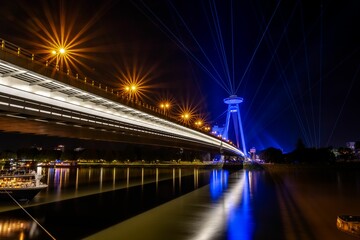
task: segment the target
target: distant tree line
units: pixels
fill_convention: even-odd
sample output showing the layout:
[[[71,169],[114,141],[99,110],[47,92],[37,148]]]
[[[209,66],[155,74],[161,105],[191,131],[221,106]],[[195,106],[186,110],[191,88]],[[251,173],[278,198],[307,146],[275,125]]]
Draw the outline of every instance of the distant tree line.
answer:
[[[301,139],[299,139],[296,144],[295,150],[289,153],[283,154],[283,152],[279,149],[271,147],[264,150],[260,152],[259,157],[262,160],[267,163],[331,163],[337,161],[341,161],[360,160],[360,142],[355,142],[355,150],[345,147],[341,147],[335,150],[333,147],[323,148],[307,148],[303,143]]]

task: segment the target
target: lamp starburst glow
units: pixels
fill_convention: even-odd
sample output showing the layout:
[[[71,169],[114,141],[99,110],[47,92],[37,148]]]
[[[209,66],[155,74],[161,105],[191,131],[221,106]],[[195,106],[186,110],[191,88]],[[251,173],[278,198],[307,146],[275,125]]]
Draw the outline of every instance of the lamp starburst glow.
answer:
[[[139,67],[135,62],[133,66],[125,65],[125,70],[118,67],[116,67],[119,75],[118,79],[121,83],[120,90],[125,96],[129,96],[129,98],[137,100],[142,100],[147,97],[146,93],[150,92],[150,88],[154,87],[149,84],[152,78],[150,75],[152,70],[146,71],[143,67]]]
[[[61,55],[65,54],[66,51],[65,48],[61,47],[59,50],[59,52]]]
[[[162,102],[160,104],[160,108],[163,109],[163,113],[166,114],[166,112],[170,107],[171,106],[169,102],[167,101]]]
[[[138,83],[134,81],[128,80],[130,81],[126,81],[123,84],[122,90],[124,94],[129,96],[130,99],[137,99],[141,96],[142,86]]]
[[[203,126],[203,121],[200,119],[199,119],[195,121],[195,125],[200,128],[201,127]]]
[[[181,121],[184,123],[189,124],[191,121],[193,117],[194,111],[192,111],[188,109],[186,110],[185,110],[181,113],[180,118],[181,116]]]
[[[30,21],[23,26],[28,31],[36,37],[30,43],[34,48],[34,54],[46,59],[47,66],[56,66],[56,70],[60,70],[70,72],[82,74],[87,69],[90,73],[92,69],[88,64],[87,60],[93,60],[89,53],[98,52],[104,47],[99,46],[93,47],[89,46],[90,40],[94,39],[99,32],[92,29],[94,25],[105,12],[107,5],[105,5],[99,10],[99,14],[88,20],[78,18],[81,6],[73,5],[71,9],[67,7],[65,1],[46,2],[46,0],[37,12],[33,12],[30,8],[26,8]]]

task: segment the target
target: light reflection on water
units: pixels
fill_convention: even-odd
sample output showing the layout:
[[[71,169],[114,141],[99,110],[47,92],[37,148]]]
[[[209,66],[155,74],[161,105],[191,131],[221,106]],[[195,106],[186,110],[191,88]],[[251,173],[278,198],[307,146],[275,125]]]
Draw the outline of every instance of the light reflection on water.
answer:
[[[252,239],[252,235],[254,228],[254,224],[252,216],[250,196],[251,188],[251,172],[242,171],[232,174],[231,179],[228,171],[220,170],[211,170],[209,173],[207,193],[201,187],[201,196],[209,196],[208,200],[205,201],[206,211],[195,211],[190,213],[198,216],[199,221],[195,221],[191,224],[193,226],[186,238],[195,240],[222,239],[226,234],[226,239]],[[47,183],[50,187],[48,191],[52,192],[59,197],[69,190],[77,192],[81,189],[86,187],[86,183],[94,183],[101,192],[108,184],[113,189],[117,189],[120,181],[124,187],[129,187],[137,178],[142,185],[149,178],[155,180],[155,191],[159,192],[159,180],[171,177],[172,193],[177,189],[181,189],[181,181],[183,174],[187,175],[192,174],[194,190],[199,188],[199,172],[204,171],[197,169],[172,169],[167,170],[161,169],[143,169],[145,168],[133,169],[127,168],[119,170],[119,169],[80,169],[52,168],[47,170]],[[30,234],[30,229],[23,228],[23,234]],[[184,213],[189,211],[184,205],[185,209],[175,208]],[[34,229],[39,230],[32,221],[28,221],[28,225],[32,223]],[[174,215],[166,211],[164,219],[167,219],[169,215]],[[144,174],[148,171],[148,175]],[[176,219],[176,216],[171,216]],[[34,238],[30,236],[29,239]],[[133,239],[140,239],[136,237]]]
[[[251,172],[244,171],[240,171],[232,174],[231,179],[229,179],[229,172],[221,170],[213,170],[211,175],[209,189],[212,201],[210,211],[208,211],[200,218],[205,221],[200,221],[200,224],[196,227],[197,231],[195,233],[190,239],[197,240],[222,239],[224,238],[230,240],[240,239],[244,240],[249,239],[253,239],[254,224],[251,199],[250,200],[251,184]]]
[[[47,202],[56,201],[103,192],[139,185],[143,185],[154,181],[158,190],[158,182],[167,179],[173,179],[173,185],[174,189],[177,182],[181,190],[181,180],[182,176],[194,175],[194,186],[196,187],[198,184],[199,169],[187,169],[183,170],[179,168],[166,168],[162,169],[154,168],[129,168],[73,168],[44,168],[38,167],[37,171],[47,176],[41,180],[50,186],[46,190],[41,192],[33,199],[32,203],[43,202]]]
[[[47,213],[51,212],[50,216],[53,218],[58,214],[63,214],[64,210],[55,213],[53,206],[60,209],[68,209],[68,206],[72,207],[72,203],[64,200],[75,199],[74,203],[80,206],[93,204],[94,208],[98,208],[98,214],[105,214],[104,217],[106,218],[108,210],[101,211],[102,208],[112,208],[118,212],[123,212],[119,209],[119,198],[126,198],[123,200],[125,208],[133,208],[133,213],[126,213],[130,215],[142,210],[135,210],[139,206],[146,210],[147,206],[154,206],[177,196],[179,196],[179,192],[187,193],[203,185],[208,183],[209,170],[190,168],[185,169],[175,168],[39,168],[36,170],[46,176],[41,180],[48,184],[48,188],[39,193],[26,207],[32,207],[33,214],[44,219],[41,224],[45,226],[49,223]],[[4,214],[10,213],[12,218],[16,220],[16,216],[23,216],[24,212],[18,208],[15,204],[9,202],[9,205],[0,205],[0,220],[9,218]],[[62,229],[63,234],[71,236],[73,232],[66,223],[57,222],[54,229],[48,225],[50,232],[57,236],[57,229]],[[72,218],[77,217],[80,221],[89,212],[87,208],[83,210],[79,208],[75,210],[79,216],[72,216]],[[24,227],[23,232],[29,237],[25,239],[36,239],[38,238],[28,234],[33,230]],[[86,225],[81,228],[84,235],[86,231],[95,231]],[[7,233],[1,231],[0,238],[5,237]],[[125,216],[120,216],[118,221],[124,220]],[[48,237],[43,232],[41,237]],[[104,205],[96,205],[104,201]],[[136,189],[141,189],[140,195]],[[102,223],[106,226],[106,220]],[[33,221],[28,221],[28,223],[33,223]],[[73,213],[68,212],[69,216]],[[185,183],[184,187],[181,183]],[[129,191],[125,189],[129,187]],[[114,196],[112,200],[110,196]],[[136,197],[136,201],[132,200]],[[56,205],[51,203],[56,202]]]
[[[210,190],[212,198],[215,195],[217,202],[213,204],[211,210],[206,212],[205,216],[203,216],[204,221],[201,222],[201,226],[198,226],[198,230],[194,236],[190,239],[199,240],[204,240],[213,239],[215,236],[223,231],[224,225],[229,225],[226,223],[231,223],[238,215],[234,215],[239,204],[242,200],[243,205],[247,203],[248,205],[248,201],[244,201],[244,194],[243,194],[246,190],[247,174],[242,174],[236,182],[228,189],[226,189],[229,175],[227,171],[219,171],[213,170],[213,176],[210,180]],[[237,228],[229,228],[229,230],[234,232],[229,232],[229,236],[242,236],[241,232],[248,229],[243,229],[243,227],[238,225]],[[246,232],[244,235],[252,237]],[[239,213],[243,216],[246,212]],[[246,204],[244,208],[249,208]],[[236,222],[237,224],[240,222]]]
[[[242,196],[239,203],[235,204],[233,211],[230,212],[227,223],[228,232],[227,239],[230,240],[242,239],[243,240],[249,239],[253,239],[253,233],[255,226],[252,209],[250,198],[251,190],[251,176],[252,172],[244,172],[244,182],[242,188]]]
[[[170,239],[174,240],[203,239],[209,240],[264,239],[299,239],[350,239],[336,229],[335,220],[337,215],[341,213],[359,214],[360,191],[358,187],[360,182],[359,171],[343,171],[339,172],[332,170],[322,171],[286,170],[269,174],[264,171],[251,171],[243,170],[232,173],[222,170],[180,169],[168,169],[124,168],[120,169],[106,168],[96,168],[92,169],[46,169],[46,179],[49,186],[48,190],[40,193],[37,201],[38,205],[32,209],[44,221],[40,221],[53,235],[60,239],[81,239]],[[75,206],[77,215],[72,216],[75,229],[71,228],[71,224],[54,220],[62,211],[69,215]],[[87,223],[80,222],[87,216],[90,208],[101,221],[89,218]],[[56,203],[44,204],[55,195],[60,198]],[[137,213],[124,217],[120,216],[130,209]],[[62,201],[67,194],[75,200]],[[0,220],[5,219],[1,213],[4,206],[0,205]],[[147,208],[141,208],[142,204],[152,202]],[[29,237],[29,227],[23,233]],[[12,220],[16,218],[23,215],[12,215]],[[52,212],[48,217],[47,212]],[[180,196],[182,192],[187,194]]]
[[[251,173],[242,170],[231,174],[227,171],[223,170],[211,170],[208,179],[209,184],[183,196],[137,216],[115,225],[107,229],[90,236],[86,239],[104,239],[120,237],[124,239],[175,239],[198,240],[225,239],[252,239],[254,230],[254,221],[250,196],[250,186],[249,182]],[[140,232],[137,226],[142,226]]]
[[[27,220],[19,218],[9,217],[8,218],[0,219],[0,238],[3,239],[34,239],[38,237],[41,230],[35,222],[31,220]]]
[[[228,181],[228,176],[229,172],[227,171],[223,171],[215,170],[211,172],[210,185],[210,191],[212,200],[216,201],[217,200],[222,196],[223,191],[227,189]]]
[[[275,174],[270,174],[265,171],[254,171],[242,170],[231,174],[223,170],[212,170],[209,176],[209,185],[160,206],[88,237],[87,239],[106,239],[112,237],[124,237],[124,239],[161,239],[184,240],[220,240],[281,239],[351,239],[351,237],[344,234],[336,229],[336,215],[343,212],[360,213],[360,209],[357,204],[360,200],[360,192],[356,188],[360,178],[356,171],[352,174],[346,171],[339,172],[336,179],[336,171],[331,170],[311,171],[285,169],[285,170]],[[339,184],[339,177],[344,184],[338,190],[335,186]],[[137,226],[142,226],[141,232]]]

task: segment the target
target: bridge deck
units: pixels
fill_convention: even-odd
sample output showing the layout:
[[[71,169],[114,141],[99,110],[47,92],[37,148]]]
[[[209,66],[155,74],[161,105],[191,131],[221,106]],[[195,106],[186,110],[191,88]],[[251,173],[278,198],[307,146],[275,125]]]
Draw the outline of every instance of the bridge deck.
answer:
[[[133,101],[106,87],[85,78],[83,80],[52,68],[42,59],[37,60],[34,55],[27,52],[12,44],[4,44],[3,39],[0,54],[0,110],[2,114],[0,130],[7,131],[19,131],[61,136],[92,139],[98,139],[110,141],[121,141],[179,147],[217,150],[221,149],[239,155],[243,155],[237,148],[211,135],[181,124],[174,119],[161,113],[159,109],[139,101]],[[16,122],[16,126],[9,124],[9,121]]]

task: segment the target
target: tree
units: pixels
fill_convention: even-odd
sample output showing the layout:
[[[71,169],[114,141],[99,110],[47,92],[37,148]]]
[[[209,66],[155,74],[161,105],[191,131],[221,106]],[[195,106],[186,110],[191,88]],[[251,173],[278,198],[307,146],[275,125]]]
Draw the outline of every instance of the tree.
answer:
[[[5,160],[12,159],[16,159],[17,157],[17,156],[16,152],[10,151],[11,150],[7,150],[0,152],[0,159],[7,159]]]
[[[39,151],[37,148],[33,147],[31,148],[23,148],[18,150],[17,153],[17,158],[20,159],[28,159],[35,160],[37,158]]]
[[[355,148],[356,150],[360,150],[360,141],[356,141],[355,144]]]
[[[262,151],[261,151],[259,155],[260,159],[268,163],[272,162],[273,163],[283,163],[284,161],[284,157],[282,152],[280,149],[276,149],[276,148],[271,147],[266,149]]]
[[[296,150],[302,150],[306,148],[304,143],[303,142],[301,138],[298,138],[296,145]]]

